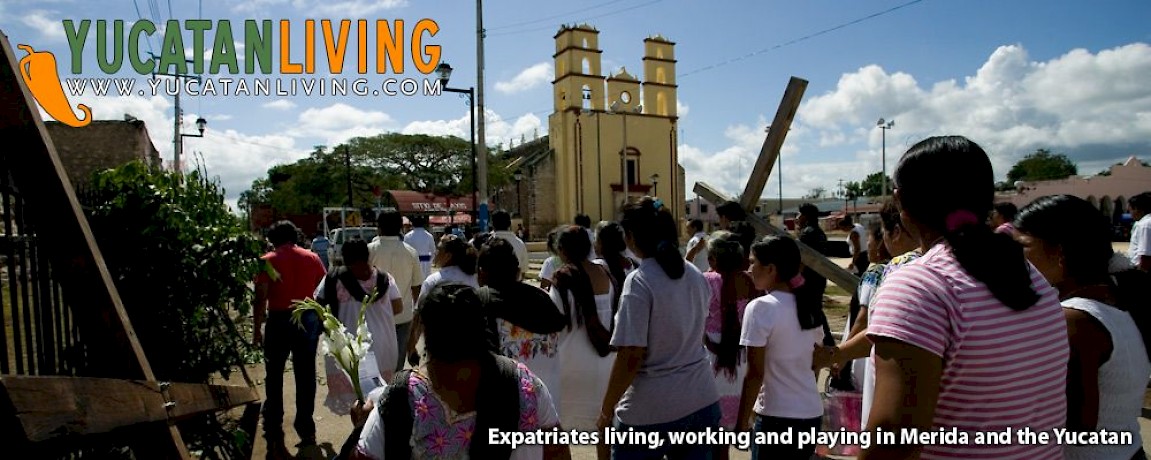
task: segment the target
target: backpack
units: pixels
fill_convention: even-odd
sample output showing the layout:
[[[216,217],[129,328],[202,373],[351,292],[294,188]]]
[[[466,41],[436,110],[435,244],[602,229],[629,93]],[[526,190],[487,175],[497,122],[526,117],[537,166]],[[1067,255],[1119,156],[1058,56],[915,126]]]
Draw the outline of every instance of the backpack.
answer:
[[[501,356],[491,355],[492,359],[482,362],[482,375],[493,376],[481,379],[477,393],[484,396],[477,399],[477,414],[475,433],[485,435],[472,437],[472,443],[469,447],[470,458],[497,459],[509,459],[513,450],[507,445],[488,445],[486,434],[489,428],[496,428],[504,432],[518,431],[520,415],[520,383],[517,362]],[[391,460],[410,460],[412,456],[411,441],[414,419],[412,407],[410,401],[409,381],[413,370],[405,369],[395,374],[393,380],[386,388],[377,405],[377,411],[385,427],[384,458]],[[347,459],[355,449],[359,439],[361,430],[357,428],[345,442],[337,459]]]
[[[341,267],[328,273],[324,280],[323,295],[323,304],[329,307],[333,315],[339,318],[339,304],[337,292],[337,283],[342,283],[351,296],[361,302],[369,295],[362,287],[351,271],[345,267]],[[376,280],[377,300],[384,297],[391,287],[387,274],[376,269]],[[354,325],[347,325],[353,328]]]

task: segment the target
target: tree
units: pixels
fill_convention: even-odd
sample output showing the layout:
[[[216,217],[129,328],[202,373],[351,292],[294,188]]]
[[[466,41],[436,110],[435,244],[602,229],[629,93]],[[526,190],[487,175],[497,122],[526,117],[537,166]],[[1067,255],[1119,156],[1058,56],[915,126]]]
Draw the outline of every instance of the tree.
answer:
[[[867,176],[858,186],[861,196],[875,197],[884,195],[883,190],[883,180],[884,176],[882,172],[876,172]],[[887,179],[887,195],[891,195],[894,188],[894,183],[889,176]]]
[[[845,199],[851,200],[855,200],[861,197],[865,196],[863,186],[860,182],[852,181],[844,184]]]
[[[818,187],[811,189],[807,195],[802,198],[806,199],[818,200],[823,198],[826,192],[826,189],[822,187]]]
[[[241,194],[239,206],[244,210],[266,203],[278,214],[308,214],[318,212],[324,207],[343,205],[347,200],[348,169],[344,155],[350,154],[353,207],[368,207],[375,204],[374,189],[406,189],[467,196],[472,192],[471,147],[467,141],[451,136],[409,135],[389,133],[351,139],[348,143],[331,148],[317,146],[310,156],[294,163],[274,166],[268,170],[267,176],[254,181],[251,189]],[[505,167],[508,159],[489,153],[489,185],[494,189],[510,182],[511,178]]]
[[[1062,179],[1078,174],[1076,165],[1064,154],[1053,154],[1047,149],[1039,149],[1026,156],[1011,168],[1007,176],[1008,182],[1012,184],[1017,181],[1037,181]]]

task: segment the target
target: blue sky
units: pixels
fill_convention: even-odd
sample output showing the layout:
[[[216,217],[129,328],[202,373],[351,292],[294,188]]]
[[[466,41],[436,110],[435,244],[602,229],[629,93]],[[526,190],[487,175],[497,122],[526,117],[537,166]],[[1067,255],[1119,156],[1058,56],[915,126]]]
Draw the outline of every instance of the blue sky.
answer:
[[[1086,175],[1134,154],[1151,161],[1151,3],[1144,1],[1073,2],[976,0],[792,1],[597,0],[560,2],[488,0],[485,5],[486,103],[489,145],[505,144],[544,134],[551,103],[553,36],[561,24],[587,22],[599,29],[604,71],[642,70],[643,38],[659,33],[676,42],[681,138],[680,150],[689,185],[700,179],[733,193],[740,190],[791,75],[810,82],[784,149],[784,195],[801,196],[817,186],[833,191],[840,180],[857,180],[880,168],[881,135],[874,122],[880,117],[897,120],[886,139],[889,173],[903,148],[924,137],[937,134],[966,134],[988,150],[1001,178],[1020,157],[1040,147],[1070,155]],[[273,164],[295,161],[317,145],[335,145],[353,136],[393,132],[468,135],[467,106],[453,94],[441,96],[381,97],[184,97],[185,126],[201,115],[210,121],[207,138],[185,140],[185,152],[200,152],[210,173],[218,175],[232,200]],[[434,18],[441,30],[427,42],[442,46],[442,59],[455,67],[451,86],[469,86],[475,83],[475,3],[470,1],[362,0],[202,0],[204,19],[292,19],[294,40],[300,40],[303,19],[404,19],[409,27],[421,18]],[[195,19],[201,17],[201,2],[157,0],[0,0],[0,27],[12,42],[56,53],[62,77],[71,77],[62,19]],[[153,140],[166,159],[171,158],[172,98],[167,96],[86,96],[71,99],[92,105],[98,119],[122,119],[124,112],[146,121]],[[95,66],[95,39],[90,37],[82,76],[104,77]],[[408,59],[403,77],[422,78]],[[774,173],[764,192],[773,198],[778,187]],[[151,45],[161,47],[158,34]]]

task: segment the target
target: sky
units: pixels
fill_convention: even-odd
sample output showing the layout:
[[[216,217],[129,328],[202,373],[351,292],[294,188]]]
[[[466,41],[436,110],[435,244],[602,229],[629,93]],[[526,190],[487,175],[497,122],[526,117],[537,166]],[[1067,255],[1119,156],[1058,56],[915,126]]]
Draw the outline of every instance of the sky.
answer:
[[[568,1],[490,0],[483,5],[487,144],[505,146],[546,134],[552,99],[554,35],[563,24],[587,23],[598,29],[603,71],[642,73],[643,38],[659,34],[676,43],[680,152],[689,187],[701,180],[732,194],[741,192],[790,77],[800,77],[809,83],[782,151],[783,195],[797,198],[819,187],[833,193],[842,181],[856,181],[881,168],[884,150],[889,175],[905,148],[930,135],[959,134],[973,139],[988,151],[1000,181],[1017,160],[1041,147],[1070,156],[1082,174],[1093,174],[1132,155],[1151,160],[1151,1],[838,0],[781,1],[609,0]],[[306,19],[403,20],[407,36],[421,19],[434,19],[439,31],[422,35],[424,44],[440,46],[440,59],[453,65],[450,87],[476,86],[476,2],[399,0],[0,0],[0,29],[11,42],[55,53],[61,78],[110,77],[97,66],[96,24],[89,30],[79,75],[72,74],[72,57],[63,20],[124,20],[126,31],[141,18],[160,24],[160,31],[126,53],[160,53],[165,20],[231,20],[241,68],[246,65],[242,21],[291,19],[292,55],[299,63]],[[318,145],[335,146],[353,137],[390,132],[469,136],[468,106],[455,94],[304,96],[289,97],[232,95],[182,95],[184,133],[192,133],[198,116],[209,121],[205,138],[185,138],[184,150],[221,181],[233,210],[237,197],[272,166],[301,159]],[[126,113],[145,121],[153,141],[166,161],[173,157],[173,97],[166,94],[93,95],[90,91],[69,100],[91,106],[96,119],[122,119]],[[321,50],[315,77],[355,79],[355,39],[351,41],[344,73],[331,76]],[[375,85],[384,78],[425,80],[414,57],[406,56],[403,74],[365,75]],[[146,78],[135,73],[127,60],[115,77],[133,77],[147,90]],[[774,169],[763,197],[778,195],[778,174]],[[193,57],[193,32],[182,31],[186,57]],[[896,121],[887,132],[876,127],[878,118]],[[208,49],[214,41],[215,27],[205,34]],[[204,78],[228,78],[226,72]]]

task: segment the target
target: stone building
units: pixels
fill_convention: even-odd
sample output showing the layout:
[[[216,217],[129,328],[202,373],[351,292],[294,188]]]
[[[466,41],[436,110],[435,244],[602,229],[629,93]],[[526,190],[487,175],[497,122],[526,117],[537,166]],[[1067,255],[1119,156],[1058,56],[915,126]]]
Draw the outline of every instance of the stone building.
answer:
[[[500,193],[517,197],[504,202],[520,203],[519,210],[531,236],[543,235],[557,224],[569,223],[576,214],[588,214],[593,221],[618,220],[623,205],[648,195],[660,197],[678,221],[684,217],[685,198],[684,170],[678,163],[678,151],[674,43],[658,35],[644,39],[643,74],[641,80],[623,68],[607,77],[602,72],[597,30],[587,24],[562,27],[555,36],[553,95],[553,112],[549,117],[548,136],[515,147],[507,153],[513,157],[508,169],[521,171],[521,180]]]
[[[63,167],[74,187],[82,187],[90,181],[94,172],[105,169],[114,168],[138,159],[153,167],[159,167],[161,163],[160,154],[150,139],[145,122],[132,118],[123,121],[115,120],[96,120],[84,127],[76,128],[54,121],[45,122],[48,134],[54,144]]]

